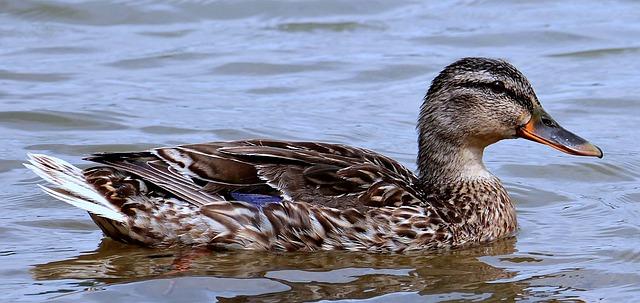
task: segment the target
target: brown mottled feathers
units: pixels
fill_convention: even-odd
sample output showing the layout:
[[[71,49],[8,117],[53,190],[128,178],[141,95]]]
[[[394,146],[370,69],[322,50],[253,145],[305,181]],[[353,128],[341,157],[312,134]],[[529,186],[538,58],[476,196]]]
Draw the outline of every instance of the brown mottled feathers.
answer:
[[[103,196],[129,218],[127,222],[119,222],[91,214],[92,218],[107,236],[119,241],[150,246],[192,245],[214,248],[237,248],[263,250],[298,251],[329,250],[333,249],[346,250],[389,251],[401,252],[408,249],[437,249],[449,247],[454,239],[452,231],[437,214],[427,208],[410,206],[390,207],[333,208],[305,202],[293,202],[269,203],[261,207],[248,203],[237,201],[212,200],[203,205],[184,203],[182,197],[175,199],[164,188],[144,181],[135,175],[114,167],[93,167],[83,172],[86,182],[91,185]],[[393,195],[398,194],[388,190]]]
[[[238,191],[282,196],[286,201],[298,201],[338,208],[371,206],[375,207],[411,205],[421,204],[415,186],[417,179],[415,175],[396,161],[371,151],[337,144],[305,142],[289,142],[270,140],[249,140],[229,142],[217,142],[158,148],[149,152],[98,154],[86,159],[117,168],[139,176],[159,187],[197,206],[216,200],[232,191]]]
[[[291,251],[329,249],[387,251],[399,252],[408,249],[435,249],[451,246],[454,240],[454,232],[441,216],[441,212],[418,198],[426,196],[416,190],[417,179],[413,173],[393,160],[372,151],[335,144],[257,140],[218,142],[159,148],[147,152],[98,154],[87,159],[108,165],[84,170],[85,180],[130,219],[125,224],[91,215],[107,236],[124,242],[155,246],[187,245]],[[282,196],[283,202],[260,205],[230,200],[230,192],[238,192]]]
[[[323,207],[302,202],[270,203],[259,209],[252,205],[240,202],[222,201],[212,203],[201,208],[200,212],[223,226],[224,232],[218,234],[208,242],[210,246],[228,248],[241,248],[261,250],[293,251],[338,250],[399,251],[416,249],[437,249],[449,247],[453,240],[453,235],[447,225],[440,219],[431,217],[423,209],[411,207],[383,208],[372,208],[364,212],[354,209],[341,210]]]
[[[194,183],[190,178],[186,178],[182,175],[174,170],[166,163],[158,158],[150,152],[138,152],[134,153],[108,153],[96,155],[85,159],[101,163],[141,177],[152,184],[161,188],[197,206],[201,206],[213,200],[221,199],[219,196],[202,191],[200,186]]]

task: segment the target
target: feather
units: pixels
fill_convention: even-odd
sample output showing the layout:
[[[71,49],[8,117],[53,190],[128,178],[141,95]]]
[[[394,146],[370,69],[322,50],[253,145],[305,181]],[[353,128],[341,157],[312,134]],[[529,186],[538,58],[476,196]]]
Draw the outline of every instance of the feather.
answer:
[[[62,160],[44,155],[38,154],[28,154],[30,164],[23,164],[28,168],[48,182],[60,187],[58,188],[49,188],[44,186],[40,186],[46,193],[62,201],[85,210],[99,216],[120,222],[125,222],[125,216],[113,205],[106,199],[94,188],[85,181],[82,170]]]
[[[122,223],[126,222],[126,217],[121,213],[112,210],[108,208],[101,205],[90,202],[85,199],[76,196],[71,193],[58,188],[50,188],[40,185],[38,186],[48,194],[55,198],[60,200],[73,206],[80,208],[98,216],[116,221]]]

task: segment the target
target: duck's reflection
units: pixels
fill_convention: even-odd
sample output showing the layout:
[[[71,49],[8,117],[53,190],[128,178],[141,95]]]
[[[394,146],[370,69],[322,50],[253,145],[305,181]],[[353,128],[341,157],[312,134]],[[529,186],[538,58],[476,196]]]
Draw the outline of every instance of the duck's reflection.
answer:
[[[489,296],[493,299],[513,299],[522,295],[526,285],[517,283],[491,283],[496,280],[510,278],[516,274],[489,265],[479,258],[485,256],[507,255],[514,252],[515,240],[512,238],[479,247],[433,255],[410,254],[398,255],[336,252],[296,253],[277,254],[262,252],[239,251],[221,252],[201,252],[190,250],[154,250],[125,245],[105,238],[97,250],[69,259],[34,266],[33,274],[37,280],[55,280],[64,279],[89,280],[108,285],[163,278],[186,277],[249,278],[267,279],[289,286],[280,291],[249,295],[239,293],[216,298],[221,302],[278,301],[285,302],[342,299],[362,299],[400,292],[411,292],[423,295],[439,295],[452,293]]]

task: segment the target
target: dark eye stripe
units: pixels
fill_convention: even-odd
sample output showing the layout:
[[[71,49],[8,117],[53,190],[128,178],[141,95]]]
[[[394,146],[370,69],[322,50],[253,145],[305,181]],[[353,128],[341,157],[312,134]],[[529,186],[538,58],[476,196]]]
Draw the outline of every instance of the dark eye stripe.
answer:
[[[532,111],[532,106],[525,95],[519,94],[512,90],[506,87],[502,86],[501,91],[519,104]],[[496,92],[497,86],[493,82],[464,82],[457,85],[460,87],[475,89],[487,90]]]

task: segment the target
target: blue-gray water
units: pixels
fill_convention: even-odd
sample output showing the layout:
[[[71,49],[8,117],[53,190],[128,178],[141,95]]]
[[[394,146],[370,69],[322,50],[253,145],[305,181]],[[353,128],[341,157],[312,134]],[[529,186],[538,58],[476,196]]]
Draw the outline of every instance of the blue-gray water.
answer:
[[[117,302],[274,302],[327,301],[414,302],[502,300],[548,300],[628,302],[640,297],[640,132],[640,3],[633,1],[583,1],[579,2],[533,1],[412,1],[328,0],[306,1],[260,0],[249,1],[73,0],[62,1],[0,0],[0,301]],[[546,109],[562,124],[604,149],[605,159],[577,158],[525,140],[500,141],[484,154],[489,168],[504,181],[517,204],[520,230],[516,238],[481,247],[439,255],[386,255],[338,253],[284,254],[234,252],[195,256],[189,251],[148,250],[107,241],[85,213],[50,198],[37,189],[38,178],[21,166],[27,152],[47,153],[82,165],[81,156],[92,152],[134,150],[181,143],[261,137],[337,142],[372,148],[415,168],[417,111],[430,79],[445,65],[462,56],[504,57],[528,75]],[[195,258],[188,270],[180,264]]]

